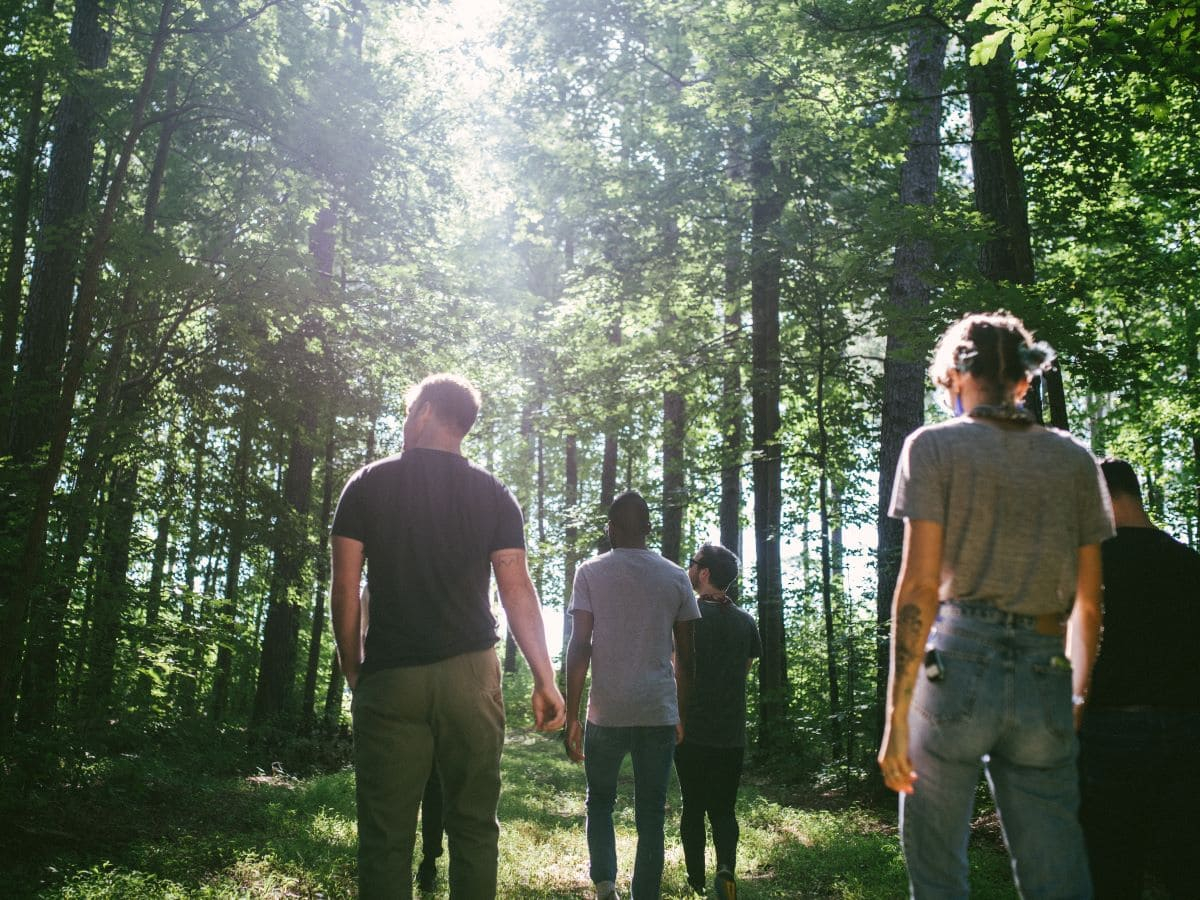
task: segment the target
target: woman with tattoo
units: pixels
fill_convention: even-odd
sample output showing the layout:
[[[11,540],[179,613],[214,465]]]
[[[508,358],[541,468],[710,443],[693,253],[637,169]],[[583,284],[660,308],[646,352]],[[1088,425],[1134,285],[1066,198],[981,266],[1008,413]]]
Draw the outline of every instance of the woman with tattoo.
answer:
[[[890,513],[906,522],[901,570],[893,605],[886,726],[878,759],[886,785],[900,794],[901,836],[913,898],[955,898],[968,896],[967,845],[978,777],[984,771],[1000,817],[1018,888],[1023,897],[1087,898],[1092,892],[1079,822],[1075,727],[1085,699],[1100,632],[1100,543],[1113,534],[1112,510],[1096,464],[1089,451],[1064,432],[1039,426],[1021,405],[1031,379],[1050,363],[1053,353],[1009,313],[970,315],[950,326],[939,341],[930,374],[955,418],[917,430],[907,438],[897,469]]]

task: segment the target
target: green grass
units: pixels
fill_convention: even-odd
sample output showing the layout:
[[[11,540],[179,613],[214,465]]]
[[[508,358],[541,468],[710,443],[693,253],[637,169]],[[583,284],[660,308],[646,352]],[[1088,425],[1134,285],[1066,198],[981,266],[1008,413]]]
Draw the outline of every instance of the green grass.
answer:
[[[16,798],[10,790],[0,795],[0,894],[6,897],[82,898],[197,897],[353,897],[355,840],[353,775],[350,769],[298,779],[282,774],[235,775],[200,771],[198,766],[147,752],[94,761],[56,783]],[[868,808],[788,786],[782,779],[750,767],[741,794],[740,896],[744,898],[899,898],[906,894],[906,880],[896,834],[894,807]],[[504,757],[501,823],[500,896],[514,900],[591,897],[584,827],[583,768],[567,761],[556,739],[530,733],[517,696],[510,697],[510,733]],[[987,829],[972,852],[974,898],[1013,898],[1006,858]],[[688,898],[677,832],[679,797],[675,787],[669,795],[667,850],[663,897]],[[618,855],[626,888],[635,847],[631,773],[627,761],[618,802]],[[446,897],[444,858],[437,897]],[[518,678],[513,693],[525,690]]]

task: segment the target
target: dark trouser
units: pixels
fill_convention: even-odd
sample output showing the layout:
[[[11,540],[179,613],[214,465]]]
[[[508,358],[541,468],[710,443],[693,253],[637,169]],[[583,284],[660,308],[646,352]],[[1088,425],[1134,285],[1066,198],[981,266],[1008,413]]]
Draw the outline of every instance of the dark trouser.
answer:
[[[675,766],[681,787],[682,807],[680,830],[689,882],[697,886],[705,882],[705,815],[711,824],[718,869],[734,871],[739,828],[735,813],[735,803],[743,769],[744,748],[705,747],[692,744],[685,739],[675,750]]]
[[[427,780],[421,802],[421,822],[423,859],[434,860],[443,854],[443,808],[442,787],[436,764],[435,763]]]
[[[504,717],[498,660],[494,649],[459,655],[430,665],[388,669],[370,674],[359,682],[352,703],[359,851],[358,855],[359,897],[407,900],[412,896],[412,863],[419,806],[435,759],[442,784],[445,828],[448,836],[450,896],[456,900],[492,900],[496,894],[499,825],[496,816],[500,787],[500,760],[504,734]]]
[[[1141,898],[1144,872],[1159,869],[1172,898],[1200,898],[1200,871],[1191,855],[1200,843],[1200,823],[1195,814],[1200,801],[1200,774],[1196,770],[1197,748],[1200,743],[1200,712],[1149,708],[1088,709],[1080,735],[1081,814],[1097,898]]]

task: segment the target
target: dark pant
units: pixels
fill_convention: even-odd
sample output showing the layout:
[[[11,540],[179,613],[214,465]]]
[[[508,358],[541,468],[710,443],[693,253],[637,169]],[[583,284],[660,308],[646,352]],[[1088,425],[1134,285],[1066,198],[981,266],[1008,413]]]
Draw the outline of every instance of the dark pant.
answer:
[[[441,856],[443,852],[443,809],[442,786],[435,762],[426,783],[421,804],[421,823],[423,859],[432,860]]]
[[[1097,898],[1141,898],[1144,872],[1159,869],[1172,898],[1200,898],[1200,871],[1191,855],[1200,843],[1200,825],[1195,812],[1200,800],[1200,773],[1196,771],[1197,747],[1200,743],[1200,712],[1150,708],[1088,709],[1080,736],[1081,814]]]
[[[363,677],[355,690],[352,707],[355,742],[359,893],[361,900],[408,900],[412,895],[412,858],[416,840],[417,812],[435,760],[440,778],[449,851],[448,881],[452,900],[492,900],[496,895],[499,826],[496,813],[500,790],[500,763],[504,733],[504,717],[498,658],[490,648],[425,665],[382,670]]]
[[[718,869],[734,871],[739,828],[735,813],[735,803],[743,769],[744,748],[707,747],[691,744],[686,739],[675,750],[675,766],[681,787],[682,805],[680,832],[689,882],[696,886],[705,883],[705,815],[711,825]]]

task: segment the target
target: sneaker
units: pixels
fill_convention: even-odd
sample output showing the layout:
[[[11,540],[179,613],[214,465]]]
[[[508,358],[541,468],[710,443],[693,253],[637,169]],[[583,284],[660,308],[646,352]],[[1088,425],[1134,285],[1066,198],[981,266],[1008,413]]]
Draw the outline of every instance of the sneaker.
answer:
[[[596,895],[596,900],[621,900],[614,881],[604,881],[595,884]]]
[[[717,874],[714,880],[714,889],[719,900],[736,900],[737,896],[736,882],[731,872],[727,869],[721,869]]]
[[[433,892],[436,887],[437,876],[435,859],[431,857],[425,857],[420,864],[417,871],[416,881],[418,889],[423,892]]]

